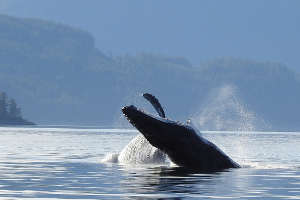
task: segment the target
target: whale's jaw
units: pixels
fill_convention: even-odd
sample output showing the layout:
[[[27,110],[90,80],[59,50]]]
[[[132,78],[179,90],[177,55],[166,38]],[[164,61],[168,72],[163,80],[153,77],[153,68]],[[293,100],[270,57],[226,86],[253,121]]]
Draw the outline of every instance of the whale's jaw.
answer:
[[[142,111],[131,105],[122,108],[123,113],[131,124],[139,130],[152,145],[161,150],[164,151],[173,162],[180,166],[201,171],[217,171],[229,168],[236,168],[240,166],[233,161],[215,145],[204,138],[200,137],[193,128],[187,125],[176,122],[163,118],[153,116]]]

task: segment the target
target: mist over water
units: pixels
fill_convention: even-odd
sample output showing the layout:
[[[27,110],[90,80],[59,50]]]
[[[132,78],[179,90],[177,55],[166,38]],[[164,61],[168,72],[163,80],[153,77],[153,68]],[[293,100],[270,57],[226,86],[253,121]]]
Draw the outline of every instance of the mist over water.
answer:
[[[200,107],[200,111],[195,113],[193,117],[192,117],[195,124],[198,125],[201,130],[214,130],[247,131],[266,130],[270,130],[271,126],[263,119],[254,112],[247,107],[247,106],[239,96],[238,89],[233,85],[227,84],[229,85],[224,85],[211,91],[206,100],[204,104]]]

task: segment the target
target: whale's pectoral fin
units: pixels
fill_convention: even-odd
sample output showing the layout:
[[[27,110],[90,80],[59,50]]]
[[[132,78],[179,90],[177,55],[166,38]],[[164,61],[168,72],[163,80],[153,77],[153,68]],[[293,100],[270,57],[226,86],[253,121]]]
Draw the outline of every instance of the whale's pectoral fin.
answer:
[[[165,118],[165,113],[161,105],[156,97],[151,94],[147,93],[144,93],[143,96],[145,99],[149,101],[158,113],[160,117]]]

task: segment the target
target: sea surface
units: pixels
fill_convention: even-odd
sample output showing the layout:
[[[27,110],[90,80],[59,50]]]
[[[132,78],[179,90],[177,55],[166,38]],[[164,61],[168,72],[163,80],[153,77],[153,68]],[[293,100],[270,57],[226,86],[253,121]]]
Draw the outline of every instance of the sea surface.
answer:
[[[203,132],[203,136],[216,144],[234,160],[244,167],[238,169],[233,169],[211,174],[192,173],[168,164],[162,165],[123,165],[116,163],[102,163],[101,161],[107,154],[119,152],[138,134],[136,130],[77,127],[1,127],[0,132],[0,199],[170,199],[296,199],[300,199],[300,133],[294,132],[217,132],[209,131]]]

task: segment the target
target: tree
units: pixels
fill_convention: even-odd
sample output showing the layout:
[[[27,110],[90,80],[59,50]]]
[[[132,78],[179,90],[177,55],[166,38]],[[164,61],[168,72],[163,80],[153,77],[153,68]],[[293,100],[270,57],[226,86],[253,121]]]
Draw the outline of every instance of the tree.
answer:
[[[5,92],[0,92],[0,118],[4,118],[7,117],[7,96]]]
[[[12,118],[21,118],[21,112],[20,107],[19,109],[14,99],[10,99],[8,103],[8,115]]]

